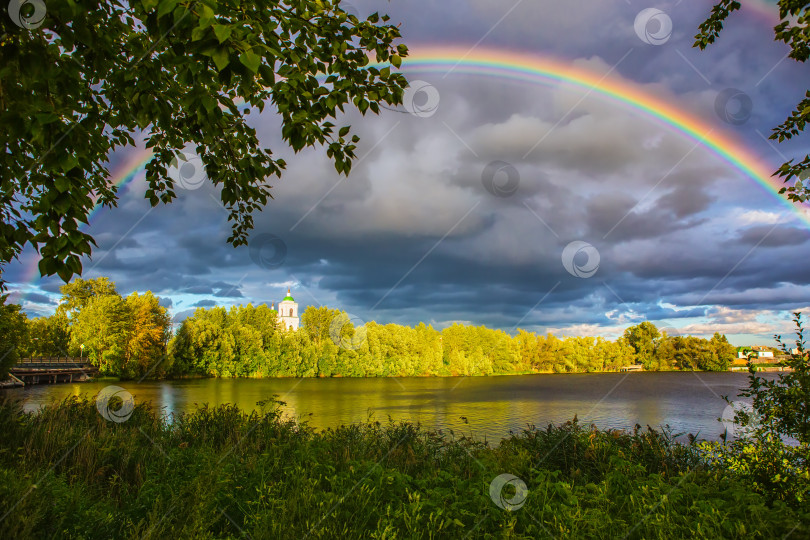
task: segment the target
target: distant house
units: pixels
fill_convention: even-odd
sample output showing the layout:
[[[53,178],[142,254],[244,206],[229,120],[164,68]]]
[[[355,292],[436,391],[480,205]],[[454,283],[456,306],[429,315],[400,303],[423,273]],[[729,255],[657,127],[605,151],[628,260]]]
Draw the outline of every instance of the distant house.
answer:
[[[752,351],[756,353],[759,358],[773,358],[774,354],[769,347],[761,346],[755,346],[757,345],[751,347]]]
[[[746,346],[737,348],[737,359],[745,359],[750,355],[756,358],[774,358],[774,354],[769,347],[763,346],[758,346],[757,345],[748,347]]]
[[[631,365],[625,366],[620,368],[620,371],[624,372],[627,371],[643,371],[643,365],[641,364],[633,364]]]

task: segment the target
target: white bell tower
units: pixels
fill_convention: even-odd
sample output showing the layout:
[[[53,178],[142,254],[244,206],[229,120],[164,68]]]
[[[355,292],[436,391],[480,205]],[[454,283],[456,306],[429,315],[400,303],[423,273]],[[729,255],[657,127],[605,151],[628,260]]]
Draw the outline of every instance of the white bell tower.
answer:
[[[298,330],[299,326],[298,304],[294,300],[290,293],[290,289],[288,287],[288,293],[279,304],[278,311],[279,317],[285,328],[294,330]]]

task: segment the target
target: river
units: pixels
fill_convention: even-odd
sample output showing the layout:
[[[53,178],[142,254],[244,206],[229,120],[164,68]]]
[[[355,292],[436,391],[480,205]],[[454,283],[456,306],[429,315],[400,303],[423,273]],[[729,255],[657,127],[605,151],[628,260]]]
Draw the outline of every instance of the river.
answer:
[[[214,404],[233,403],[246,410],[257,409],[256,403],[276,395],[285,403],[284,412],[319,429],[372,419],[387,423],[389,416],[394,420],[419,420],[423,426],[446,429],[494,442],[531,424],[544,427],[549,423],[562,423],[578,415],[580,422],[604,428],[630,429],[636,424],[658,427],[669,424],[675,433],[692,433],[709,440],[717,440],[724,428],[719,419],[727,406],[720,396],[727,395],[733,399],[747,383],[746,373],[642,372],[636,373],[563,374],[479,377],[433,378],[210,379],[110,383],[106,381],[66,384],[29,386],[23,389],[5,390],[7,394],[23,399],[27,410],[34,410],[54,399],[59,400],[72,394],[92,396],[110,384],[121,386],[133,395],[136,402],[149,401],[169,414],[188,411],[203,403]]]

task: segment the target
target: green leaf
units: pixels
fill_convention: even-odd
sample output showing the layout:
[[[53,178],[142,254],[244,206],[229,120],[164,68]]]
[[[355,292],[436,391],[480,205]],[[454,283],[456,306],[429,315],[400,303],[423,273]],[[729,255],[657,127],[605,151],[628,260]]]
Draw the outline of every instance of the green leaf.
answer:
[[[160,18],[174,10],[177,4],[177,0],[161,0],[158,9],[158,18]]]
[[[239,58],[240,62],[244,65],[254,73],[258,72],[261,61],[261,57],[253,52],[252,50],[247,50],[241,54]]]
[[[346,136],[349,133],[351,126],[343,126],[339,131],[339,136],[342,137]]]
[[[232,27],[226,25],[216,24],[212,27],[219,43],[222,43],[227,40],[230,36],[232,32]]]
[[[56,271],[58,275],[63,281],[68,282],[73,273],[68,267],[60,263]]]
[[[398,68],[401,66],[402,59],[399,55],[395,54],[390,56],[390,60],[391,64]]]
[[[78,165],[78,161],[75,154],[69,151],[63,153],[59,161],[60,167],[63,172],[67,172],[74,168],[74,167]]]
[[[216,19],[216,16],[212,8],[206,5],[203,5],[200,12],[199,26],[204,28],[212,25]]]
[[[192,41],[197,41],[202,39],[206,36],[207,32],[207,27],[201,26],[197,26],[192,31]]]
[[[225,47],[215,49],[211,55],[219,72],[227,67],[229,63],[229,49]]]
[[[44,113],[36,114],[35,116],[37,120],[40,124],[47,124],[52,123],[60,119],[57,114],[50,112],[52,113]]]
[[[68,191],[70,188],[70,182],[65,176],[59,176],[54,179],[54,183],[58,191],[63,193]]]

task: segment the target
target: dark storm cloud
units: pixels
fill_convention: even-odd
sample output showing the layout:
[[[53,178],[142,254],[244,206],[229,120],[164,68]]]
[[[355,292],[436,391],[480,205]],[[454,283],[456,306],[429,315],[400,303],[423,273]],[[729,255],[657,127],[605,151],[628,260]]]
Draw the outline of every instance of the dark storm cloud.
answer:
[[[62,280],[56,277],[45,277],[37,280],[37,287],[41,290],[47,292],[59,294],[60,292],[60,288],[65,284]]]
[[[670,212],[674,217],[679,219],[703,212],[711,206],[718,198],[706,192],[705,182],[698,185],[694,182],[687,182],[682,179],[674,189],[665,194],[658,200],[657,205],[658,209],[663,212]]]
[[[219,289],[213,294],[215,297],[228,298],[242,298],[244,297],[240,289],[236,286],[231,286],[231,287]]]
[[[48,305],[56,305],[56,302],[50,297],[42,294],[34,293],[30,293],[25,296],[27,301],[34,303]]]
[[[775,227],[771,225],[759,225],[761,226],[750,227],[740,232],[738,238],[742,243],[750,245],[759,245],[766,247],[797,246],[806,243],[810,235],[806,229],[801,229],[797,227]]]
[[[209,294],[213,293],[212,287],[208,285],[198,285],[184,288],[179,291],[180,292],[188,294]]]
[[[193,192],[179,191],[175,204],[151,208],[143,199],[145,185],[139,180],[124,189],[118,209],[101,212],[89,230],[100,242],[85,276],[110,275],[122,293],[150,289],[178,305],[213,306],[217,301],[192,296],[278,301],[291,284],[300,306],[324,304],[383,322],[448,324],[456,320],[511,329],[516,325],[537,330],[578,325],[617,327],[646,319],[676,321],[706,317],[709,303],[749,310],[786,309],[810,302],[810,278],[799,263],[810,255],[805,232],[797,222],[782,223],[761,242],[774,221],[758,221],[755,212],[781,212],[779,205],[716,155],[671,128],[592,90],[454,73],[411,72],[408,77],[433,83],[442,97],[435,115],[427,119],[385,110],[379,117],[348,114],[337,123],[350,123],[361,137],[351,177],[339,177],[322,150],[293,153],[280,141],[278,117],[269,111],[249,117],[262,141],[289,164],[282,180],[272,180],[274,198],[257,217],[252,246],[263,233],[279,236],[287,248],[286,259],[270,265],[254,262],[246,245],[236,249],[226,243],[230,230],[217,190],[208,184]],[[632,20],[642,7],[633,3],[554,2],[550,0],[512,4],[475,0],[469,2],[377,3],[356,1],[357,12],[389,11],[410,44],[464,44],[498,48],[556,57],[585,69],[633,81],[672,107],[689,111],[746,142],[756,159],[781,160],[760,136],[781,120],[803,91],[797,67],[781,60],[785,47],[772,43],[769,27],[742,13],[724,31],[719,42],[703,54],[691,49],[692,36],[708,7],[687,2],[660,6],[672,17],[674,32],[668,43],[657,47],[639,41]],[[726,87],[741,88],[755,104],[750,120],[738,127],[721,122],[715,111],[715,96]],[[594,277],[572,277],[561,263],[564,247],[577,239],[594,245],[602,259]],[[520,176],[515,192],[500,197],[484,188],[482,172],[495,160],[508,162]],[[61,281],[52,277],[39,283],[40,291],[57,292]],[[194,311],[186,309],[173,316],[178,322]]]

